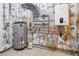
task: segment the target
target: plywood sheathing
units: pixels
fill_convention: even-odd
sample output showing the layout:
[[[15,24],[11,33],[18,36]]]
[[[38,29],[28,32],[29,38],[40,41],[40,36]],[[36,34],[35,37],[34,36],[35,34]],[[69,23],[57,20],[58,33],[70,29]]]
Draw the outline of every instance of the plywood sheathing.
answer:
[[[78,17],[76,25],[77,25],[77,30],[79,33],[79,2],[78,5]]]
[[[71,27],[70,29],[72,22],[71,16],[72,18],[71,14],[70,5],[69,3],[69,25],[67,25],[65,26],[65,30],[64,34],[67,38],[68,35],[71,35]]]

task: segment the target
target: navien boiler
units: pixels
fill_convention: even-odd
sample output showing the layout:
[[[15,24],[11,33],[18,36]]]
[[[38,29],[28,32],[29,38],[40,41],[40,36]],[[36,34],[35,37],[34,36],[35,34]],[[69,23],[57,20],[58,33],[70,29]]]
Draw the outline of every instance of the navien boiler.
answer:
[[[20,22],[22,21],[18,22],[20,21],[16,22],[14,22],[13,29],[14,34],[12,35],[14,36],[13,39],[13,45],[14,49],[22,49],[26,47],[27,47],[27,30],[26,23],[24,22]]]
[[[57,4],[55,7],[55,25],[68,25],[69,13],[69,9],[68,4]]]

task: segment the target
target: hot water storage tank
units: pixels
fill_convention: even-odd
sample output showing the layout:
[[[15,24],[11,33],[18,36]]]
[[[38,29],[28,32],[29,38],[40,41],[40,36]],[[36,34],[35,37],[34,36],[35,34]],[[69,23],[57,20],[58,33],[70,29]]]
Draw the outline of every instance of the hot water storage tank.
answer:
[[[26,45],[28,44],[27,41],[27,27],[25,22],[17,21],[18,22],[14,22],[13,27],[13,33],[14,31],[13,36],[13,45],[14,49],[22,49],[28,46]]]

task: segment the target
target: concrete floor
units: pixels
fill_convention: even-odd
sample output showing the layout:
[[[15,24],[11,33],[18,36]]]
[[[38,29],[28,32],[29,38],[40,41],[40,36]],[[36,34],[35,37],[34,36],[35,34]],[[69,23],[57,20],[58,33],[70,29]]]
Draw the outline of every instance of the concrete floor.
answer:
[[[43,49],[40,48],[34,47],[31,49],[26,48],[20,51],[19,49],[19,51],[15,50],[12,48],[8,50],[1,53],[0,52],[0,56],[70,56],[72,55],[59,51],[50,51],[52,50],[41,48]]]

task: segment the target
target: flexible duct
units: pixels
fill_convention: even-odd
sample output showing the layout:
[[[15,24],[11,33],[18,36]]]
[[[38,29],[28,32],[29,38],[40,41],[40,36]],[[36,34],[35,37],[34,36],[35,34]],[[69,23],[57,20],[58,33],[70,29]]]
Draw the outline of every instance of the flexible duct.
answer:
[[[32,11],[33,15],[33,18],[35,18],[39,16],[40,15],[39,10],[39,8],[35,5],[31,3],[26,3],[21,5],[24,10],[28,9]]]

